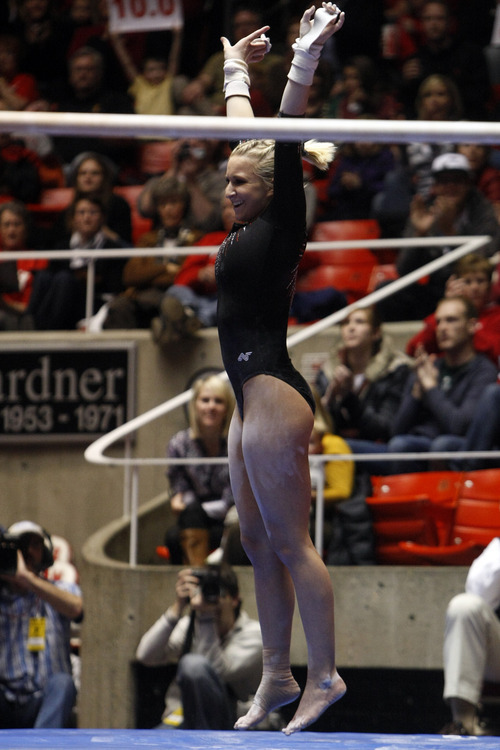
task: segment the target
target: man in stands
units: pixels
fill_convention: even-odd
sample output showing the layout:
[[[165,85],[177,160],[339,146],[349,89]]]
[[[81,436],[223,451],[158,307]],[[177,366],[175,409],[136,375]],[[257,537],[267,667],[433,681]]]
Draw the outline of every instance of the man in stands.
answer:
[[[394,436],[387,445],[388,452],[434,452],[456,450],[456,437],[463,438],[473,418],[479,397],[488,384],[495,382],[497,375],[497,369],[490,360],[474,350],[474,334],[477,324],[477,312],[469,299],[462,297],[444,298],[436,307],[436,337],[441,356],[429,355],[422,349],[417,352],[414,372],[407,382],[405,393],[394,421]],[[401,473],[428,469],[428,462],[410,461],[394,461],[391,473]]]
[[[471,253],[460,259],[456,264],[455,271],[446,283],[445,297],[463,296],[469,298],[478,312],[478,320],[474,335],[474,347],[477,352],[485,354],[497,365],[499,361],[500,351],[500,305],[491,302],[491,284],[494,267],[489,259]],[[436,335],[436,317],[434,313],[425,319],[423,329],[413,336],[408,343],[406,349],[407,353],[414,357],[418,348],[423,347],[428,354],[439,353]]]

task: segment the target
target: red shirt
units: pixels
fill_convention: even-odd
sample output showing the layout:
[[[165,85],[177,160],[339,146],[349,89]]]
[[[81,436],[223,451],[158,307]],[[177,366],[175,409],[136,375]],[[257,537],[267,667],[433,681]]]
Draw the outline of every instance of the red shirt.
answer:
[[[499,365],[500,351],[500,305],[490,304],[481,310],[478,317],[478,326],[474,335],[474,347],[476,351],[489,357],[495,365]],[[415,356],[416,348],[420,343],[428,353],[439,353],[436,337],[436,321],[434,313],[424,320],[424,328],[409,340],[406,347],[406,351],[410,356]]]

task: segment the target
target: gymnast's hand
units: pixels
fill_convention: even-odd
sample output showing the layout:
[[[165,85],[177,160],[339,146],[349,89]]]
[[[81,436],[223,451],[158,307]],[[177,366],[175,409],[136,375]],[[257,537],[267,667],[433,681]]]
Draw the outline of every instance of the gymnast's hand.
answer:
[[[269,40],[265,37],[265,33],[269,30],[270,26],[264,26],[238,41],[235,45],[231,45],[229,41],[226,37],[221,37],[224,53],[224,59],[239,59],[249,64],[260,62],[271,47]]]
[[[298,42],[299,46],[311,52],[322,48],[327,39],[342,28],[345,18],[345,14],[336,4],[329,2],[323,2],[321,8],[317,9],[313,5],[305,11],[301,19],[299,29],[299,38]]]

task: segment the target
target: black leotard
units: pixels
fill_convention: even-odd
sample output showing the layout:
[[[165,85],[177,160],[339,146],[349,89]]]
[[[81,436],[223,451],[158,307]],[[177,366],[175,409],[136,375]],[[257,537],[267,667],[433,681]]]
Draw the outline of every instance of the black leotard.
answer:
[[[308,384],[291,363],[286,343],[289,310],[294,291],[298,266],[306,245],[305,204],[300,144],[276,142],[273,198],[264,212],[247,225],[235,224],[220,248],[216,263],[216,275],[218,291],[218,328],[223,361],[234,391],[240,415],[243,419],[243,384],[249,379],[259,374],[268,374],[287,382],[303,396],[314,411],[314,400]]]

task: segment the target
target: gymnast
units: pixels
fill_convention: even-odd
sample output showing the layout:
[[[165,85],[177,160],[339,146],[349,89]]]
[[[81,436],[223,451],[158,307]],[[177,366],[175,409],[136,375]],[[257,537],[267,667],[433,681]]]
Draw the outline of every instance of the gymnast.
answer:
[[[334,603],[330,577],[308,534],[311,496],[308,443],[313,424],[314,401],[308,385],[290,362],[286,342],[289,305],[294,291],[297,268],[306,244],[301,144],[258,140],[243,141],[231,152],[226,171],[226,194],[234,208],[236,222],[221,246],[216,262],[219,337],[224,364],[236,395],[237,405],[231,422],[228,447],[231,483],[240,521],[242,543],[254,569],[255,589],[263,640],[263,675],[252,706],[235,724],[236,729],[247,729],[259,723],[269,712],[296,700],[301,692],[290,668],[290,644],[295,595],[297,599],[308,648],[308,672],[306,685],[295,715],[283,730],[287,736],[310,725],[347,690],[335,666]],[[306,10],[300,22],[300,35],[293,46],[294,55],[281,103],[281,117],[299,117],[304,114],[314,73],[324,42],[344,24],[344,14],[333,3],[323,3],[321,8]],[[253,117],[249,94],[248,64],[260,61],[270,47],[266,25],[233,45],[223,36],[226,108],[229,117]],[[334,146],[310,141],[304,145],[305,157],[324,170],[333,157]]]

